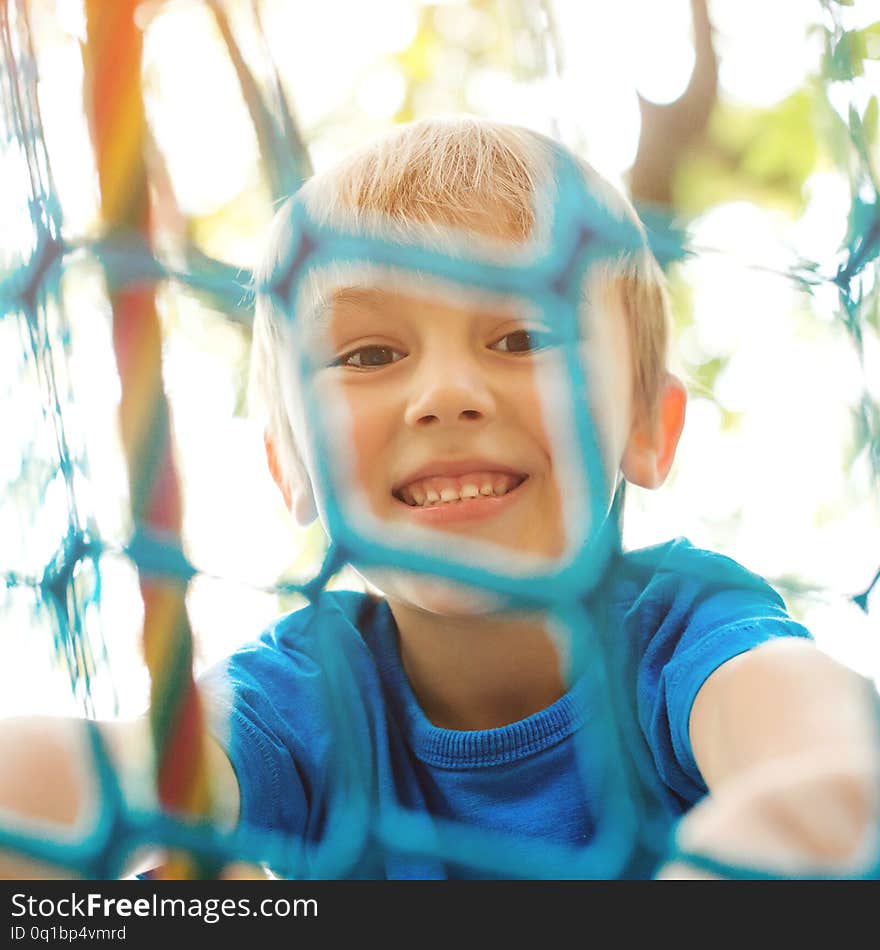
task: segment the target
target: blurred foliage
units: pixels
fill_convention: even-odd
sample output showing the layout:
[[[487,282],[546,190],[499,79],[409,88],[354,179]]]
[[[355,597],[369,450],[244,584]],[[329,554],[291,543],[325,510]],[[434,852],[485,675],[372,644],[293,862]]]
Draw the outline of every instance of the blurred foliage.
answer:
[[[845,81],[864,74],[864,62],[869,59],[880,60],[880,20],[861,29],[841,31],[826,44],[822,65],[823,76],[832,81]]]
[[[845,122],[833,109],[830,116],[826,93],[827,81],[847,81],[864,74],[865,60],[880,61],[880,21],[860,30],[844,31],[839,40],[819,26],[813,28],[829,38],[817,74],[805,77],[802,87],[784,99],[765,108],[742,106],[719,96],[705,135],[698,141],[676,171],[673,196],[673,211],[691,217],[725,200],[750,200],[763,206],[780,206],[795,216],[803,210],[803,186],[809,176],[821,166],[846,166],[852,149],[864,142],[874,150],[864,156],[865,160],[876,154],[878,118],[877,96],[871,96],[862,115],[854,110]]]
[[[815,104],[811,91],[804,87],[768,109],[760,109],[732,104],[721,99],[712,114],[707,135],[701,146],[691,152],[678,168],[674,182],[674,207],[689,217],[725,201],[747,199],[763,206],[779,206],[795,215],[803,210],[803,185],[816,168],[821,148],[814,119]]]
[[[867,453],[873,471],[880,471],[880,406],[866,394],[863,395],[854,411],[855,423],[855,430],[847,465],[851,466],[863,453]]]
[[[455,5],[438,2],[421,3],[418,10],[418,26],[411,43],[392,58],[406,78],[406,95],[394,118],[394,122],[408,122],[430,112],[474,111],[474,103],[469,97],[473,79],[496,72],[517,80],[527,80],[547,74],[548,66],[543,29],[543,4],[537,0],[471,0]]]
[[[844,233],[841,228],[838,274],[827,271],[828,262],[803,261],[791,275],[806,291],[819,280],[832,280],[839,286],[838,320],[861,355],[865,330],[880,331],[880,282],[867,266],[880,255],[880,202],[878,198],[878,96],[853,93],[853,81],[865,75],[867,61],[880,61],[880,21],[859,29],[842,29],[833,0],[824,0],[825,22],[811,28],[823,38],[823,52],[813,74],[805,76],[801,87],[780,101],[760,109],[726,100],[722,87],[706,129],[685,153],[674,174],[672,215],[687,222],[725,202],[744,201],[797,218],[806,209],[806,183],[815,172],[841,168],[849,178],[851,204]],[[848,468],[865,453],[876,482],[880,486],[880,407],[866,391],[853,409],[854,423],[852,444],[845,464]],[[686,362],[684,370],[694,394],[714,402],[722,412],[723,425],[736,425],[736,414],[730,414],[715,396],[715,385],[729,361],[726,357],[708,353],[706,359]],[[678,334],[692,321],[692,300],[674,267],[670,274]]]

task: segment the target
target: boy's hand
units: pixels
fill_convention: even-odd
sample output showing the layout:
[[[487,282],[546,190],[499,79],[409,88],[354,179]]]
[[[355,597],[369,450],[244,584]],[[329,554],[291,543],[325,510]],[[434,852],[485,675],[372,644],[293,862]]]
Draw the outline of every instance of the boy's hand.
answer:
[[[68,842],[89,831],[100,805],[93,756],[84,721],[75,718],[27,717],[15,719],[0,719],[0,826]],[[152,777],[152,752],[147,719],[143,718],[129,721],[101,723],[99,727],[122,790],[129,803],[146,810],[156,808]],[[237,780],[227,756],[213,739],[208,739],[208,754],[215,805],[215,820],[223,826],[232,827],[237,820],[239,801]],[[45,866],[13,853],[0,851],[0,879],[35,879],[76,876],[71,870]],[[132,863],[125,873],[132,874],[155,866],[157,856],[140,852],[132,856]]]
[[[677,827],[676,838],[679,849],[732,865],[778,877],[804,876],[813,878],[829,876],[857,877],[876,867],[880,853],[880,769],[874,764],[845,753],[834,755],[785,758],[766,763],[730,780],[692,809]],[[722,875],[675,858],[663,866],[656,877],[662,879],[718,878]],[[741,877],[733,869],[727,877]]]
[[[723,664],[709,677],[697,695],[690,715],[690,736],[696,762],[711,794],[681,821],[677,836],[680,850],[702,853],[723,863],[765,871],[771,875],[856,876],[876,861],[880,815],[880,739],[876,717],[877,697],[875,686],[823,653],[807,640],[784,638],[752,649]],[[713,876],[676,860],[661,871],[661,877]]]

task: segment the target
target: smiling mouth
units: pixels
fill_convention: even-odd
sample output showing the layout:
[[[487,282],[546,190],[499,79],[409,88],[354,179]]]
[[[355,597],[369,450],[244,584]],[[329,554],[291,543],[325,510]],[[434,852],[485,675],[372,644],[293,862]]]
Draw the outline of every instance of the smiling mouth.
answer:
[[[502,497],[516,490],[528,479],[527,475],[502,472],[482,471],[459,476],[432,476],[414,481],[392,492],[393,496],[399,501],[412,508],[435,508],[457,505],[467,501]]]

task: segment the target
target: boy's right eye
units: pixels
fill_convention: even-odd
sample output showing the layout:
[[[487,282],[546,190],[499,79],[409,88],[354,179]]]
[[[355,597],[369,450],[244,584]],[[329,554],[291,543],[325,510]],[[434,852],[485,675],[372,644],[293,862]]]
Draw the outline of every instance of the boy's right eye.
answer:
[[[378,345],[368,345],[353,350],[339,357],[332,365],[366,369],[382,367],[393,364],[407,355],[391,347]]]

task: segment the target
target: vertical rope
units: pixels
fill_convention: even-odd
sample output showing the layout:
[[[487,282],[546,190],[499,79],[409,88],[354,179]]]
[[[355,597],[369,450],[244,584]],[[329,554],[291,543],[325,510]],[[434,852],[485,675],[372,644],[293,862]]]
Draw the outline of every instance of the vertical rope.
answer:
[[[85,90],[99,179],[103,223],[107,233],[150,249],[150,214],[145,145],[147,131],[141,84],[142,35],[133,18],[139,0],[86,0],[87,26]],[[169,410],[162,383],[161,334],[153,287],[145,283],[121,285],[108,270],[108,283],[113,315],[113,340],[121,385],[120,426],[128,473],[134,524],[179,543],[181,524],[180,490],[174,463]],[[155,752],[158,797],[163,808],[188,817],[207,816],[211,807],[202,712],[192,673],[192,637],[185,606],[185,587],[140,573],[140,587],[144,605],[143,649],[151,680],[150,722]],[[199,874],[195,860],[178,853],[160,872],[167,877],[190,877]]]

